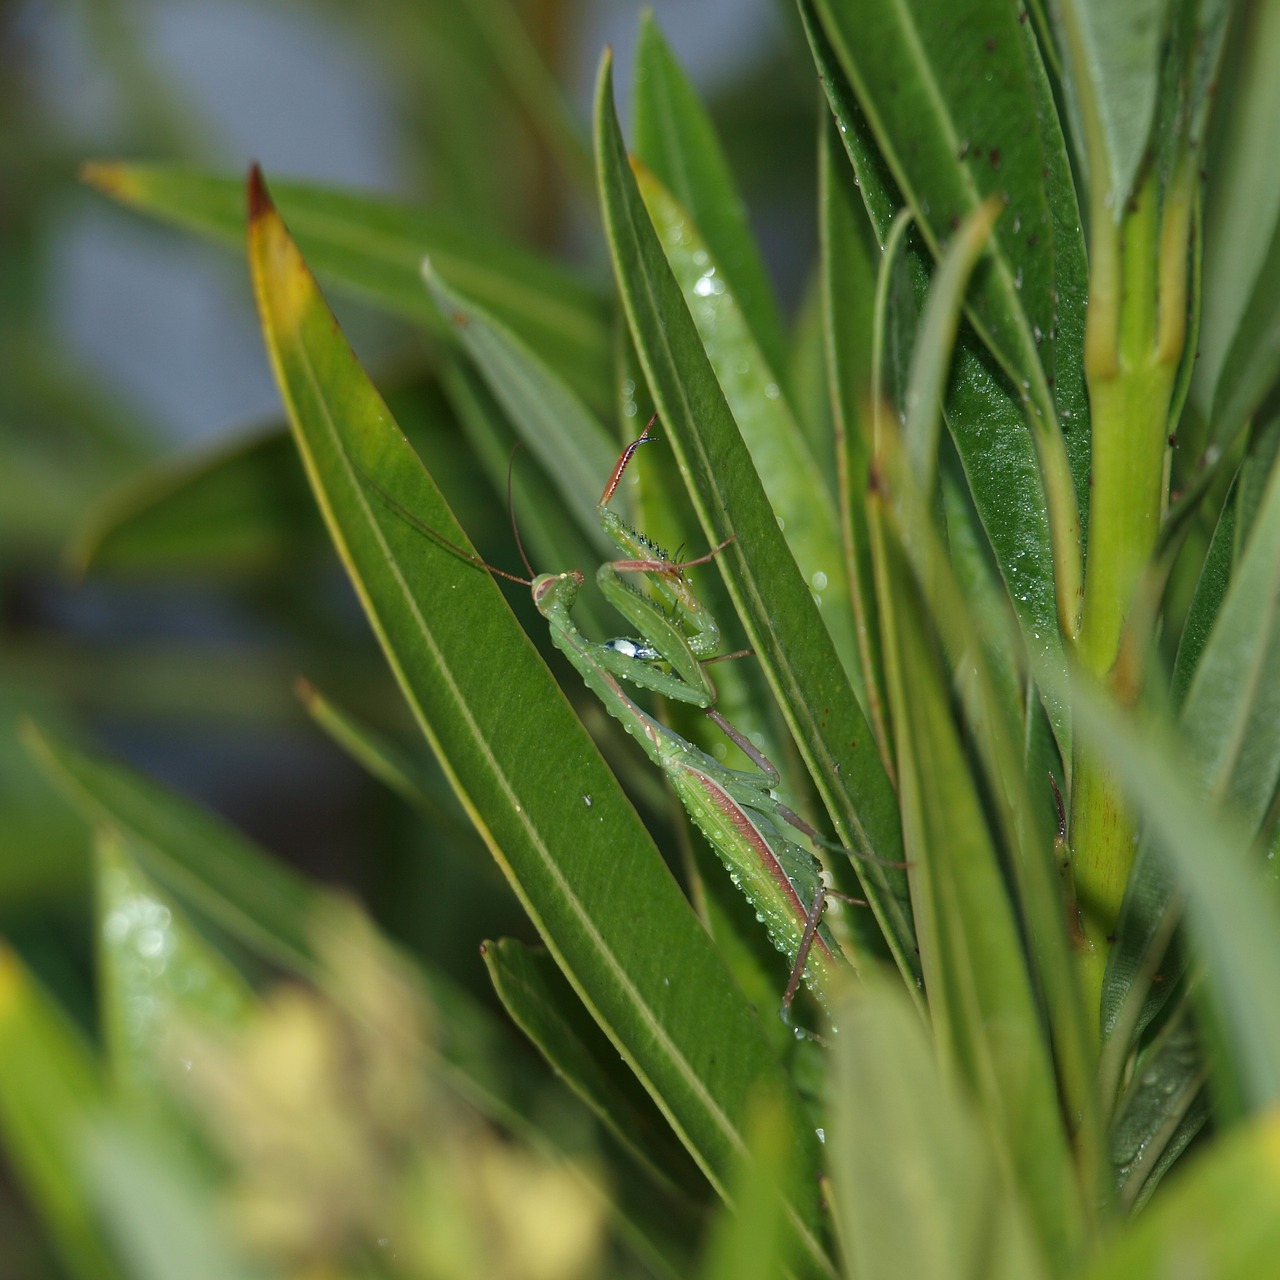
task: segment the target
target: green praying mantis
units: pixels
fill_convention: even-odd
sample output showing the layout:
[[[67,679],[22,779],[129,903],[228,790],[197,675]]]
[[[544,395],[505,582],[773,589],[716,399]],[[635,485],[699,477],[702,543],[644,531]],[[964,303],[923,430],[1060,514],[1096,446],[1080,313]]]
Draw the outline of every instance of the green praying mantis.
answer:
[[[618,638],[596,643],[582,634],[573,619],[573,606],[586,577],[577,569],[522,578],[496,568],[447,541],[378,489],[379,496],[413,525],[448,550],[498,576],[530,588],[534,605],[547,621],[551,638],[610,714],[623,725],[666,776],[693,822],[699,827],[765,927],[772,942],[793,964],[779,1013],[787,1021],[802,978],[824,1004],[839,972],[850,967],[823,918],[829,895],[862,905],[866,903],[828,889],[818,859],[790,833],[794,831],[820,844],[828,844],[816,830],[775,796],[780,776],[771,762],[715,709],[716,692],[705,668],[720,648],[720,630],[713,616],[691,589],[684,570],[709,562],[729,545],[732,538],[695,559],[675,562],[609,506],[636,449],[652,440],[656,413],[639,437],[623,449],[596,508],[602,527],[626,558],[604,562],[596,573],[602,594],[639,633],[640,639]],[[701,709],[756,767],[750,770],[730,769],[650,715],[629,696],[621,680]],[[651,594],[641,593],[624,575],[644,575]]]

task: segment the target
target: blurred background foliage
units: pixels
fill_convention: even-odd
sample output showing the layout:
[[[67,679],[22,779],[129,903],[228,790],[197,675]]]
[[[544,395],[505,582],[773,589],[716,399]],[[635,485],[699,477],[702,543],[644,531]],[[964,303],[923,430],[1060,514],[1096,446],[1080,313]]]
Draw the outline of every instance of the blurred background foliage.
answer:
[[[682,1007],[717,1074],[788,1058],[793,1112],[738,1107],[732,1141],[767,1154],[728,1197],[743,1207],[730,1233],[707,1204],[722,1167],[677,1124],[672,1095],[641,1089],[546,953],[413,725],[325,536],[282,419],[243,262],[243,172],[256,159],[354,348],[485,558],[514,568],[508,497],[510,386],[453,357],[507,325],[580,397],[581,456],[522,455],[512,477],[514,506],[536,564],[593,563],[595,475],[617,447],[597,425],[647,413],[642,376],[610,286],[586,122],[598,51],[614,44],[624,105],[641,6],[562,0],[378,0],[365,5],[86,2],[0,6],[0,1128],[0,1276],[56,1278],[688,1275],[705,1247],[704,1274],[772,1274],[779,1239],[806,1235],[819,1269],[829,1265],[807,1224],[783,1226],[773,1180],[797,1187],[818,1222],[814,1099],[824,1055],[758,1011],[777,1002],[767,941],[711,861],[649,769],[621,769],[628,795],[723,936],[757,1045],[708,1033],[708,984]],[[1259,1251],[1273,1232],[1277,1020],[1268,1011],[1275,937],[1246,877],[1228,872],[1230,823],[1202,821],[1162,750],[1083,697],[1074,727],[1108,745],[1163,844],[1179,848],[1194,907],[1208,901],[1213,968],[1194,967],[1136,1058],[1120,1036],[1100,1064],[1105,1107],[1126,1087],[1107,1150],[1041,1152],[1030,1129],[1012,1134],[1054,1221],[1077,1205],[1051,1188],[1073,1159],[1122,1189],[1080,1190],[1089,1213],[1139,1205],[1193,1138],[1213,1148],[1197,1182],[1172,1187],[1089,1275],[1155,1274],[1179,1240]],[[826,76],[838,120],[829,124],[795,8],[788,0],[669,2],[656,15],[715,118],[796,341],[766,315],[769,384],[736,389],[745,402],[779,400],[828,457],[833,427],[822,347],[836,323],[852,350],[868,341],[874,255],[852,186],[839,155],[841,74]],[[847,1265],[866,1240],[955,1273],[949,1233],[1004,1215],[1004,1273],[1023,1277],[1021,1208],[1002,1155],[957,1100],[899,993],[882,1001],[875,982],[842,1014],[829,1165]],[[1262,287],[1244,320],[1246,377],[1222,417],[1235,429],[1260,412],[1190,516],[1154,647],[1173,668],[1177,704],[1251,520],[1276,533],[1274,385],[1274,305]],[[1274,217],[1274,176],[1254,178],[1257,119],[1207,151],[1206,265],[1225,243],[1235,264],[1205,274],[1205,317],[1216,317],[1168,466],[1173,491],[1204,487],[1207,367],[1234,369],[1222,346],[1276,241],[1219,207],[1256,188]],[[775,749],[756,663],[717,672],[732,722],[763,734],[786,777],[803,776],[798,752]],[[895,326],[916,318],[907,279],[941,231],[924,200],[885,270]],[[817,284],[814,190],[825,190],[823,230],[849,258],[850,306],[832,307]],[[669,450],[651,450],[660,497],[637,521],[668,545],[684,504]],[[612,765],[638,753],[570,671],[565,690]],[[1219,651],[1245,736],[1270,758],[1264,698]],[[1214,1057],[1185,1009],[1205,974],[1230,994]],[[1138,975],[1150,987],[1179,912],[1155,863],[1147,866],[1164,920]],[[979,937],[998,912],[996,879],[988,892],[942,906]],[[1234,30],[1228,68],[1245,66],[1249,31],[1275,31],[1276,5],[1256,4]],[[946,435],[941,458],[956,527],[979,529]],[[949,173],[994,175],[1003,156],[964,142],[943,157]],[[1046,191],[1037,159],[1023,189],[1072,231],[1075,193]],[[972,963],[999,1002],[1025,960],[1015,940],[999,965]],[[1262,41],[1245,106],[1265,115],[1275,43]],[[511,604],[558,675],[568,672],[522,591]],[[939,733],[921,732],[923,791],[943,792],[963,771],[928,764]],[[973,492],[1013,510],[1017,487],[997,468]],[[902,611],[909,574],[883,572],[878,607]],[[905,680],[897,706],[950,706],[947,684],[917,696]],[[1230,1122],[1260,1108],[1241,1135],[1209,1124],[1210,1097]],[[594,798],[573,788],[551,801],[580,819]],[[1071,432],[1076,485],[1090,489],[1082,433]],[[1156,10],[1226,22],[1227,4]],[[941,387],[948,342],[921,343]],[[632,181],[619,143],[605,194]],[[177,162],[188,172],[111,167],[113,160]],[[1274,855],[1274,780],[1260,826]],[[1245,576],[1260,628],[1275,611]],[[949,972],[934,971],[927,998],[945,1002]],[[931,649],[912,670],[939,677],[942,657]],[[981,552],[960,566],[978,583],[990,568]],[[958,93],[988,110],[986,91],[970,78]],[[1042,6],[1030,6],[1038,37],[1053,55]],[[1247,564],[1269,583],[1265,539]],[[714,612],[729,618],[722,585],[707,581]],[[924,1193],[929,1231],[908,1231]],[[1129,70],[1155,90],[1139,50]],[[1052,579],[1046,546],[1031,577]]]
[[[586,106],[599,48],[612,40],[626,60],[641,6],[538,0],[460,4],[384,0],[358,8],[321,2],[143,4],[138,0],[0,6],[0,931],[23,968],[78,1022],[68,1035],[99,1038],[94,989],[94,866],[87,828],[20,742],[23,719],[87,740],[205,804],[309,877],[354,891],[386,932],[483,1001],[493,1001],[476,938],[533,932],[487,857],[466,857],[477,841],[431,762],[413,747],[414,803],[432,807],[431,838],[411,805],[363,771],[315,725],[317,687],[392,742],[409,723],[317,519],[279,413],[243,267],[222,249],[119,208],[76,179],[85,159],[167,160],[238,174],[255,158],[275,173],[374,191],[444,211],[458,227],[576,263],[585,282],[607,278],[592,206]],[[793,142],[812,133],[814,94],[802,38],[789,5],[729,3],[655,6],[680,57],[705,89],[785,298],[798,301],[813,239],[814,156]],[[342,292],[334,297],[344,328],[484,551],[502,563],[512,558],[500,449],[487,475],[474,472],[450,446],[456,426],[438,386],[439,340],[415,324]],[[228,1090],[211,1099],[228,1161],[246,1160],[250,1133],[264,1180],[280,1169],[280,1186],[265,1189],[255,1230],[285,1250],[305,1225],[291,1219],[290,1156]],[[277,1011],[313,1049],[312,1089],[340,1088],[325,1072],[338,1059],[356,1080],[368,1059],[352,1026],[307,995],[282,994]],[[33,1279],[62,1274],[0,1164],[0,1273]],[[269,1022],[262,1014],[219,1051],[270,1074]],[[373,1146],[439,1103],[423,1097],[376,1101],[407,1109],[368,1122]],[[107,1133],[101,1159],[155,1171],[155,1156]],[[335,1185],[314,1202],[345,1207],[331,1230],[359,1232],[360,1202]],[[598,1245],[598,1209],[586,1204],[580,1236],[584,1258]],[[507,1178],[518,1172],[496,1160],[469,1176]],[[447,1163],[404,1180],[423,1187],[443,1177]],[[471,1196],[472,1207],[506,1195],[497,1182]],[[279,1100],[314,1116],[315,1099]],[[550,1204],[577,1203],[549,1183]],[[450,1274],[503,1273],[467,1264]]]

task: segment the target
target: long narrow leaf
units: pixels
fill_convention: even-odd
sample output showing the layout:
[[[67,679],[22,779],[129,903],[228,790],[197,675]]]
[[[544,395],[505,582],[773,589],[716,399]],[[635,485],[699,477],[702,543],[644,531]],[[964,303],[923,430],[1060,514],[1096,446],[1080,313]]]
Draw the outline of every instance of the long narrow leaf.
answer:
[[[1007,1172],[972,1106],[942,1069],[908,1001],[881,982],[873,981],[841,1008],[830,1090],[833,1111],[830,1137],[832,1191],[849,1275],[860,1280],[908,1276],[915,1280],[947,1280],[964,1275],[1027,1280],[1049,1274],[1038,1255],[1022,1203],[1008,1183]]]
[[[733,541],[717,558],[749,638],[786,715],[797,744],[842,839],[851,849],[894,861],[900,857],[901,839],[894,797],[869,728],[804,581],[799,574],[729,410],[636,187],[613,106],[611,64],[606,57],[596,93],[597,157],[605,222],[628,321],[648,381],[708,539],[715,543],[731,537]],[[914,988],[917,968],[902,875],[879,863],[859,865],[858,872],[897,963]]]
[[[1198,782],[1212,804],[1226,803],[1252,833],[1261,825],[1280,781],[1280,464],[1273,467],[1264,500],[1193,674],[1180,714],[1181,736]],[[1162,841],[1148,831],[1139,850],[1132,884],[1126,893],[1121,923],[1122,941],[1108,960],[1103,1007],[1104,1026],[1109,1028],[1148,962],[1146,953],[1157,937],[1166,936],[1165,913],[1176,909],[1177,881],[1166,865]],[[1167,986],[1152,991],[1135,1029],[1140,1031],[1153,1017],[1181,968],[1181,962],[1166,966]]]
[[[1280,1114],[1273,1109],[1226,1138],[1194,1163],[1124,1231],[1120,1232],[1095,1265],[1084,1273],[1086,1280],[1163,1280],[1188,1267],[1215,1280],[1251,1280],[1270,1273],[1280,1252],[1280,1216],[1275,1212],[1280,1186],[1276,1152],[1280,1145]]]
[[[1131,193],[1150,138],[1160,80],[1159,54],[1167,5],[1161,0],[1141,0],[1117,6],[1105,0],[1059,0],[1053,10],[1061,43],[1075,72],[1064,80],[1064,89],[1072,109],[1078,140],[1084,148],[1080,159],[1087,173],[1092,161],[1101,171],[1088,175],[1118,220]]]
[[[600,425],[565,380],[547,367],[525,343],[463,292],[427,258],[423,270],[427,288],[450,323],[530,452],[536,457],[557,488],[559,505],[572,512],[581,532],[603,554],[611,546],[600,528],[595,506],[616,459],[616,449]]]
[[[99,1067],[85,1042],[45,992],[40,989],[7,944],[0,940],[0,1129],[6,1163],[46,1223],[53,1244],[73,1280],[119,1280],[121,1273],[112,1261],[99,1225],[91,1211],[82,1162],[83,1145],[107,1098]]]
[[[642,17],[636,55],[633,119],[635,155],[655,176],[694,223],[708,255],[732,287],[747,328],[767,365],[779,375],[785,371],[785,345],[783,329],[765,267],[726,159],[710,119],[650,12]]]
[[[944,412],[978,512],[1029,648],[1065,674],[1065,660],[1059,628],[1059,588],[1046,493],[1019,389],[1005,378],[993,376],[990,357],[969,325],[960,328]],[[886,244],[893,220],[905,202],[815,10],[814,0],[798,0],[801,15],[827,99],[880,245]],[[1089,439],[1087,400],[1078,363],[1083,343],[1083,300],[1086,283],[1081,255],[1067,294],[1080,300],[1061,311],[1058,338],[1063,368],[1055,380],[1068,457],[1083,520],[1087,518]],[[1065,707],[1046,694],[1046,706],[1062,758],[1071,759],[1071,730]],[[927,249],[913,239],[910,247],[917,295],[922,299],[931,269]],[[1029,226],[1024,233],[1039,243],[1039,232]]]
[[[699,228],[690,225],[687,214],[652,174],[636,163],[636,181],[713,370],[798,567],[820,604],[821,614],[861,703],[865,706],[865,692],[848,587],[843,570],[836,505],[824,474],[784,397],[776,376],[746,325],[731,276],[722,273],[702,242]]]
[[[457,792],[570,982],[667,1116],[715,1187],[724,1188],[727,1169],[744,1148],[740,1125],[752,1089],[785,1087],[754,1016],[736,992],[642,825],[487,574],[426,537],[372,491],[367,480],[455,546],[465,546],[464,536],[351,353],[256,174],[251,185],[250,259],[268,345],[307,471],[338,548],[402,689]],[[796,1207],[796,1220],[816,1264],[822,1262],[811,1203]]]
[[[360,193],[299,183],[279,183],[279,197],[309,261],[327,277],[378,305],[445,335],[449,329],[421,287],[420,265],[429,254],[460,288],[464,288],[529,341],[594,405],[609,404],[611,354],[608,340],[609,310],[600,293],[556,266],[435,214]],[[120,202],[235,247],[242,243],[245,225],[242,184],[238,178],[160,165],[102,164],[86,165],[84,178]]]

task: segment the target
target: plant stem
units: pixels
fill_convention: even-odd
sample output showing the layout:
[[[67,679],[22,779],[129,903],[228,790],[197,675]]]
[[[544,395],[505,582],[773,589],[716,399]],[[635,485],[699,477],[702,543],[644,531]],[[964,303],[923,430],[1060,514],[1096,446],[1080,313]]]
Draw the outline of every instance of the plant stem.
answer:
[[[1191,189],[1189,181],[1172,182],[1160,209],[1156,174],[1149,173],[1118,224],[1109,209],[1095,207],[1091,244],[1090,305],[1084,346],[1092,419],[1091,499],[1083,610],[1076,652],[1084,674],[1129,706],[1139,694],[1132,664],[1116,664],[1126,626],[1136,624],[1130,607],[1155,545],[1164,507],[1164,464],[1171,397],[1185,336],[1186,264]],[[1076,742],[1071,803],[1070,835],[1076,893],[1081,913],[1081,980],[1089,1008],[1098,1006],[1107,960],[1136,849],[1137,826],[1115,780],[1086,742]],[[1137,651],[1145,651],[1147,637],[1129,637]]]

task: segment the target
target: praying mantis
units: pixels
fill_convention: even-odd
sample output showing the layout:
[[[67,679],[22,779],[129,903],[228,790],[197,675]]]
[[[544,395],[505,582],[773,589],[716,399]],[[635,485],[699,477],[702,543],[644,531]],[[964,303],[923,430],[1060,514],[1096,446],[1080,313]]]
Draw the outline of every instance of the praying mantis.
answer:
[[[766,928],[772,942],[793,965],[779,1012],[786,1022],[802,978],[824,1004],[839,973],[850,966],[823,920],[828,895],[861,903],[827,888],[818,859],[789,832],[826,844],[818,832],[775,796],[780,775],[770,761],[715,709],[716,691],[704,667],[720,649],[720,631],[715,619],[690,588],[684,570],[712,561],[733,539],[696,558],[676,563],[609,506],[636,449],[652,440],[656,413],[639,437],[623,449],[596,508],[603,529],[625,557],[601,564],[596,580],[604,596],[643,638],[593,641],[584,636],[572,618],[573,606],[586,577],[576,569],[523,579],[489,565],[446,541],[379,490],[381,498],[437,543],[494,574],[530,588],[534,604],[548,624],[551,639],[603,705],[665,774],[674,791]],[[730,769],[650,715],[630,697],[621,680],[701,709],[756,767],[750,770]],[[646,595],[625,580],[629,574],[644,575],[653,594]]]

